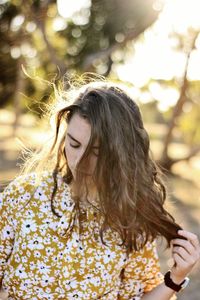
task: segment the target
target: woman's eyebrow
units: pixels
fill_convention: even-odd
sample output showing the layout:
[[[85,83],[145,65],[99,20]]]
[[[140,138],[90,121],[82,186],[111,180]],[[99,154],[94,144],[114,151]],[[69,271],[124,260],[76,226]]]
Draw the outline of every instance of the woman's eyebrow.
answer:
[[[71,139],[80,144],[81,144],[79,141],[74,138],[71,134],[67,133],[67,134]]]

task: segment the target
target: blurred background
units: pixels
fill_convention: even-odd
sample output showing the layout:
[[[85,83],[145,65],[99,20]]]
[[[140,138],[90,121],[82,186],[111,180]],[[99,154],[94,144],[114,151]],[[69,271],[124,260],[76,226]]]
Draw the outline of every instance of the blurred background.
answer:
[[[59,0],[55,1],[51,0],[0,0],[0,187],[1,191],[19,172],[19,165],[22,161],[21,153],[22,143],[28,148],[35,149],[42,145],[50,125],[45,123],[42,116],[45,105],[53,95],[52,87],[47,82],[57,83],[72,74],[80,75],[86,72],[93,72],[119,82],[125,82],[129,87],[132,96],[140,106],[146,128],[150,135],[152,154],[165,173],[169,194],[168,207],[181,225],[200,236],[200,33],[200,0],[194,0]],[[200,268],[198,265],[191,275],[192,280],[190,286],[177,299],[198,300],[200,291]],[[163,251],[163,245],[159,245],[162,271],[168,270],[169,251]]]

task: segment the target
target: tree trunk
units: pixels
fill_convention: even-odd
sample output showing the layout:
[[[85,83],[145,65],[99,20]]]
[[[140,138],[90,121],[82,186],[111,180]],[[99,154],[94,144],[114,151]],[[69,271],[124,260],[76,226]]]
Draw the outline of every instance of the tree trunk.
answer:
[[[16,132],[19,125],[19,122],[22,111],[21,100],[21,94],[23,94],[25,89],[25,81],[22,70],[23,59],[21,56],[18,60],[17,65],[17,69],[16,84],[14,96],[14,109],[15,117],[13,125],[13,136],[16,136]]]
[[[164,143],[162,155],[160,160],[159,163],[163,169],[163,170],[167,171],[171,171],[173,164],[179,161],[183,160],[188,160],[197,153],[195,152],[197,151],[191,151],[189,155],[188,154],[187,159],[185,157],[178,159],[173,159],[170,157],[168,152],[170,143],[172,142],[173,136],[173,132],[176,126],[176,124],[178,117],[182,114],[183,110],[183,106],[187,99],[186,94],[187,89],[189,84],[187,77],[188,67],[190,59],[191,54],[194,48],[195,48],[195,44],[199,34],[199,32],[196,32],[194,36],[192,41],[191,46],[188,52],[186,62],[184,74],[181,87],[180,88],[180,95],[178,100],[173,110],[172,116],[169,122],[168,129],[166,136],[164,140]],[[192,155],[190,154],[195,153]]]

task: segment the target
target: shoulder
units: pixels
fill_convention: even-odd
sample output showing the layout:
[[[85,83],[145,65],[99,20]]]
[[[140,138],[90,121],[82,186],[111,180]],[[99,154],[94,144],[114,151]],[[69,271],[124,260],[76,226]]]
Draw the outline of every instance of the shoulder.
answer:
[[[4,190],[3,193],[9,194],[15,191],[21,192],[25,190],[23,189],[26,188],[36,187],[45,183],[50,186],[53,182],[53,176],[51,172],[45,171],[37,175],[37,173],[36,172],[32,172],[25,175],[21,175],[16,177],[15,179],[10,182]]]
[[[29,200],[37,188],[41,186],[45,187],[45,191],[50,191],[51,186],[53,186],[53,176],[51,172],[43,172],[40,174],[34,172],[24,175],[17,176],[14,180],[10,182],[0,195],[0,210],[4,204],[6,206],[9,208],[9,206],[14,208],[14,207],[20,203],[22,204]]]
[[[155,238],[153,241],[148,240],[145,244],[145,245],[139,248],[139,250],[134,250],[130,252],[130,256],[129,254],[131,260],[135,259],[139,257],[145,259],[152,259],[150,258],[158,259],[157,247],[157,243]]]

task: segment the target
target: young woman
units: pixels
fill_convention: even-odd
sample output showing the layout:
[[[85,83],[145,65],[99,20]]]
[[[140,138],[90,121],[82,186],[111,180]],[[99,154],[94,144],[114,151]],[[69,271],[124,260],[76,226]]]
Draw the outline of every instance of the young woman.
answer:
[[[55,137],[51,148],[46,144],[40,152],[36,152],[26,163],[26,174],[19,176],[7,186],[0,198],[1,217],[0,224],[1,233],[0,246],[0,272],[2,288],[9,294],[8,299],[65,299],[139,300],[165,300],[172,299],[178,291],[188,283],[187,276],[199,259],[200,251],[197,235],[181,229],[174,219],[163,207],[166,196],[166,189],[161,180],[159,169],[149,155],[149,138],[143,124],[139,108],[126,92],[114,85],[106,83],[90,83],[77,90],[70,103],[63,95],[64,106],[56,114],[56,128]],[[164,236],[171,247],[174,264],[164,277],[160,272],[155,240],[159,236]]]

